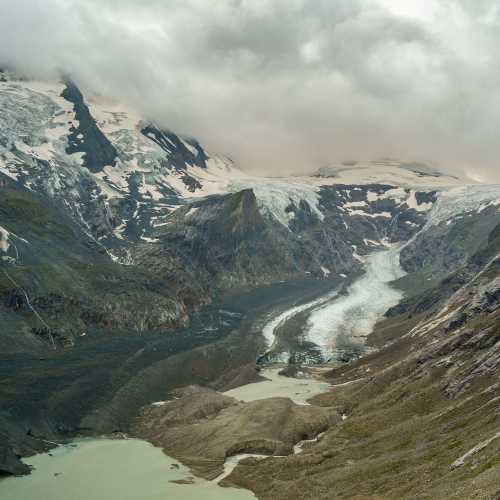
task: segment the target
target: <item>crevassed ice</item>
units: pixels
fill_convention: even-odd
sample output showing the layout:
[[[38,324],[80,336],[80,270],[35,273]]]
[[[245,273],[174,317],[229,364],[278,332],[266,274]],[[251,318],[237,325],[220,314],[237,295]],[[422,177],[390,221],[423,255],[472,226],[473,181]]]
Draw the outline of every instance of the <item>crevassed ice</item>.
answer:
[[[425,229],[433,225],[437,225],[455,216],[465,213],[478,210],[483,203],[500,198],[500,185],[483,185],[479,186],[464,186],[455,188],[441,192],[429,216]]]
[[[375,324],[387,309],[397,304],[403,296],[402,292],[390,286],[390,282],[402,277],[405,273],[400,265],[399,256],[399,246],[371,254],[366,259],[366,274],[350,286],[348,290],[348,295],[316,309],[309,317],[306,328],[306,338],[320,348],[325,359],[332,357],[338,347],[346,343],[356,342],[362,344],[365,337],[371,333]]]
[[[322,304],[338,295],[336,290],[326,295],[307,303],[290,308],[274,317],[265,324],[262,330],[263,335],[266,341],[268,349],[272,349],[274,345],[276,337],[276,330],[291,318],[302,312]]]

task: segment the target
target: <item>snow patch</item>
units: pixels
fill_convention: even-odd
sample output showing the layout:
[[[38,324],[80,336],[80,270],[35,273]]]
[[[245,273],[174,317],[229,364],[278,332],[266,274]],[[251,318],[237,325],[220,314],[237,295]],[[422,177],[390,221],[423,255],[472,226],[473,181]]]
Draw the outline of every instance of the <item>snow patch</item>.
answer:
[[[254,454],[249,454],[243,453],[228,457],[225,461],[224,466],[224,471],[211,482],[218,483],[222,481],[222,480],[230,475],[241,461],[247,458],[252,458],[261,459],[268,458],[270,455]],[[275,455],[273,458],[277,458]]]
[[[454,469],[463,466],[468,458],[476,454],[486,448],[490,444],[497,439],[500,438],[500,432],[497,432],[494,436],[480,443],[474,447],[453,463],[450,468]]]
[[[431,212],[427,223],[424,229],[441,223],[449,220],[457,216],[472,212],[476,212],[483,204],[495,201],[500,198],[500,185],[483,186],[462,186],[440,192],[437,200]]]
[[[140,239],[149,243],[155,243],[161,241],[157,238],[153,238],[147,237],[143,235],[141,235]]]
[[[354,207],[365,207],[368,205],[366,201],[358,201],[356,202],[349,202],[344,204],[343,207],[344,209],[348,208],[347,209]]]
[[[390,212],[369,213],[361,210],[349,210],[349,215],[357,215],[365,217],[376,218],[378,217],[391,218],[392,216]]]
[[[0,250],[5,253],[7,253],[10,247],[9,238],[10,233],[7,230],[0,226]]]
[[[322,221],[324,220],[324,215],[321,211],[319,205],[319,196],[318,189],[293,180],[287,181],[266,179],[250,178],[245,182],[232,182],[229,187],[232,191],[237,191],[250,188],[254,191],[259,207],[265,216],[274,218],[284,226],[288,227],[290,216],[286,209],[292,205],[299,207],[303,201],[308,205],[312,212]]]
[[[185,215],[186,218],[191,216],[195,214],[199,209],[199,207],[191,207]]]
[[[321,270],[323,273],[324,277],[328,277],[331,273],[331,272],[328,268],[321,266]]]

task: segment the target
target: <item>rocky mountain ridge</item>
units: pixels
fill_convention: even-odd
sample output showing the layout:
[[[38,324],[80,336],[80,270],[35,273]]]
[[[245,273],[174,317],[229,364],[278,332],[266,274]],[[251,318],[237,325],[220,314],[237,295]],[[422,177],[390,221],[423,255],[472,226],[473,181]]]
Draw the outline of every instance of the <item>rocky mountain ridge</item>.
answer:
[[[162,280],[172,301],[159,315],[139,309],[137,321],[125,319],[122,305],[109,304],[104,311],[94,311],[78,321],[79,335],[94,325],[143,330],[175,327],[184,321],[187,309],[206,304],[218,293],[237,288],[257,286],[306,275],[320,277],[360,270],[362,256],[391,242],[406,240],[424,224],[425,216],[443,185],[456,183],[456,179],[424,174],[392,162],[371,166],[381,171],[381,179],[396,175],[397,182],[413,181],[416,187],[402,187],[389,184],[346,184],[345,169],[331,177],[269,179],[253,177],[238,170],[230,160],[208,154],[196,140],[180,137],[143,120],[136,114],[96,96],[85,97],[73,82],[35,82],[6,75],[0,83],[0,97],[3,113],[0,119],[0,174],[4,192],[20,192],[16,202],[28,203],[31,196],[58,211],[80,240],[109,256],[110,260],[135,269],[118,271],[127,274],[142,273],[152,269]],[[17,284],[42,304],[51,304],[53,295],[61,295],[61,286],[51,288],[42,275],[17,272],[14,246],[4,241],[3,265]],[[3,221],[3,236],[12,233],[27,240],[20,229]],[[24,258],[31,251],[37,254],[34,263],[45,253],[34,244],[22,248]],[[5,214],[18,208],[11,206],[12,197],[4,196],[3,201]],[[7,295],[17,292],[11,280],[3,277]],[[74,342],[76,332],[59,331],[59,335]],[[82,302],[82,296],[63,298],[62,302]]]

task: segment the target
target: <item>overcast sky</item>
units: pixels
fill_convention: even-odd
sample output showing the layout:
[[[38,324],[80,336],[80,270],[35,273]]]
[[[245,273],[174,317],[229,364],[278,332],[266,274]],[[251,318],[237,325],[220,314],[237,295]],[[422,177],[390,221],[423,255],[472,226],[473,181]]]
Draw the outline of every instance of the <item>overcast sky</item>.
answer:
[[[0,0],[0,60],[35,74],[49,76],[61,71],[69,74],[83,87],[124,99],[150,118],[175,131],[195,136],[211,149],[232,156],[245,168],[269,174],[309,170],[345,159],[373,159],[383,157],[431,161],[449,170],[464,170],[487,181],[500,180],[500,1],[490,0]]]

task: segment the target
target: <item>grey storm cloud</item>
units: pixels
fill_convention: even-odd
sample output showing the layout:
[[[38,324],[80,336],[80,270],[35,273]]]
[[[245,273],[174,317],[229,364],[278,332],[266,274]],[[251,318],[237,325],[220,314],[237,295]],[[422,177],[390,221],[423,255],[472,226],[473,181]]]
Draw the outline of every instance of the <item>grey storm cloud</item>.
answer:
[[[493,0],[210,0],[2,0],[0,7],[0,64],[11,65],[29,75],[48,78],[67,73],[85,89],[121,99],[164,127],[196,137],[212,150],[228,154],[245,168],[267,174],[306,171],[341,160],[388,157],[431,162],[450,171],[464,171],[487,182],[500,181],[500,142],[497,137],[500,124],[500,6]]]

